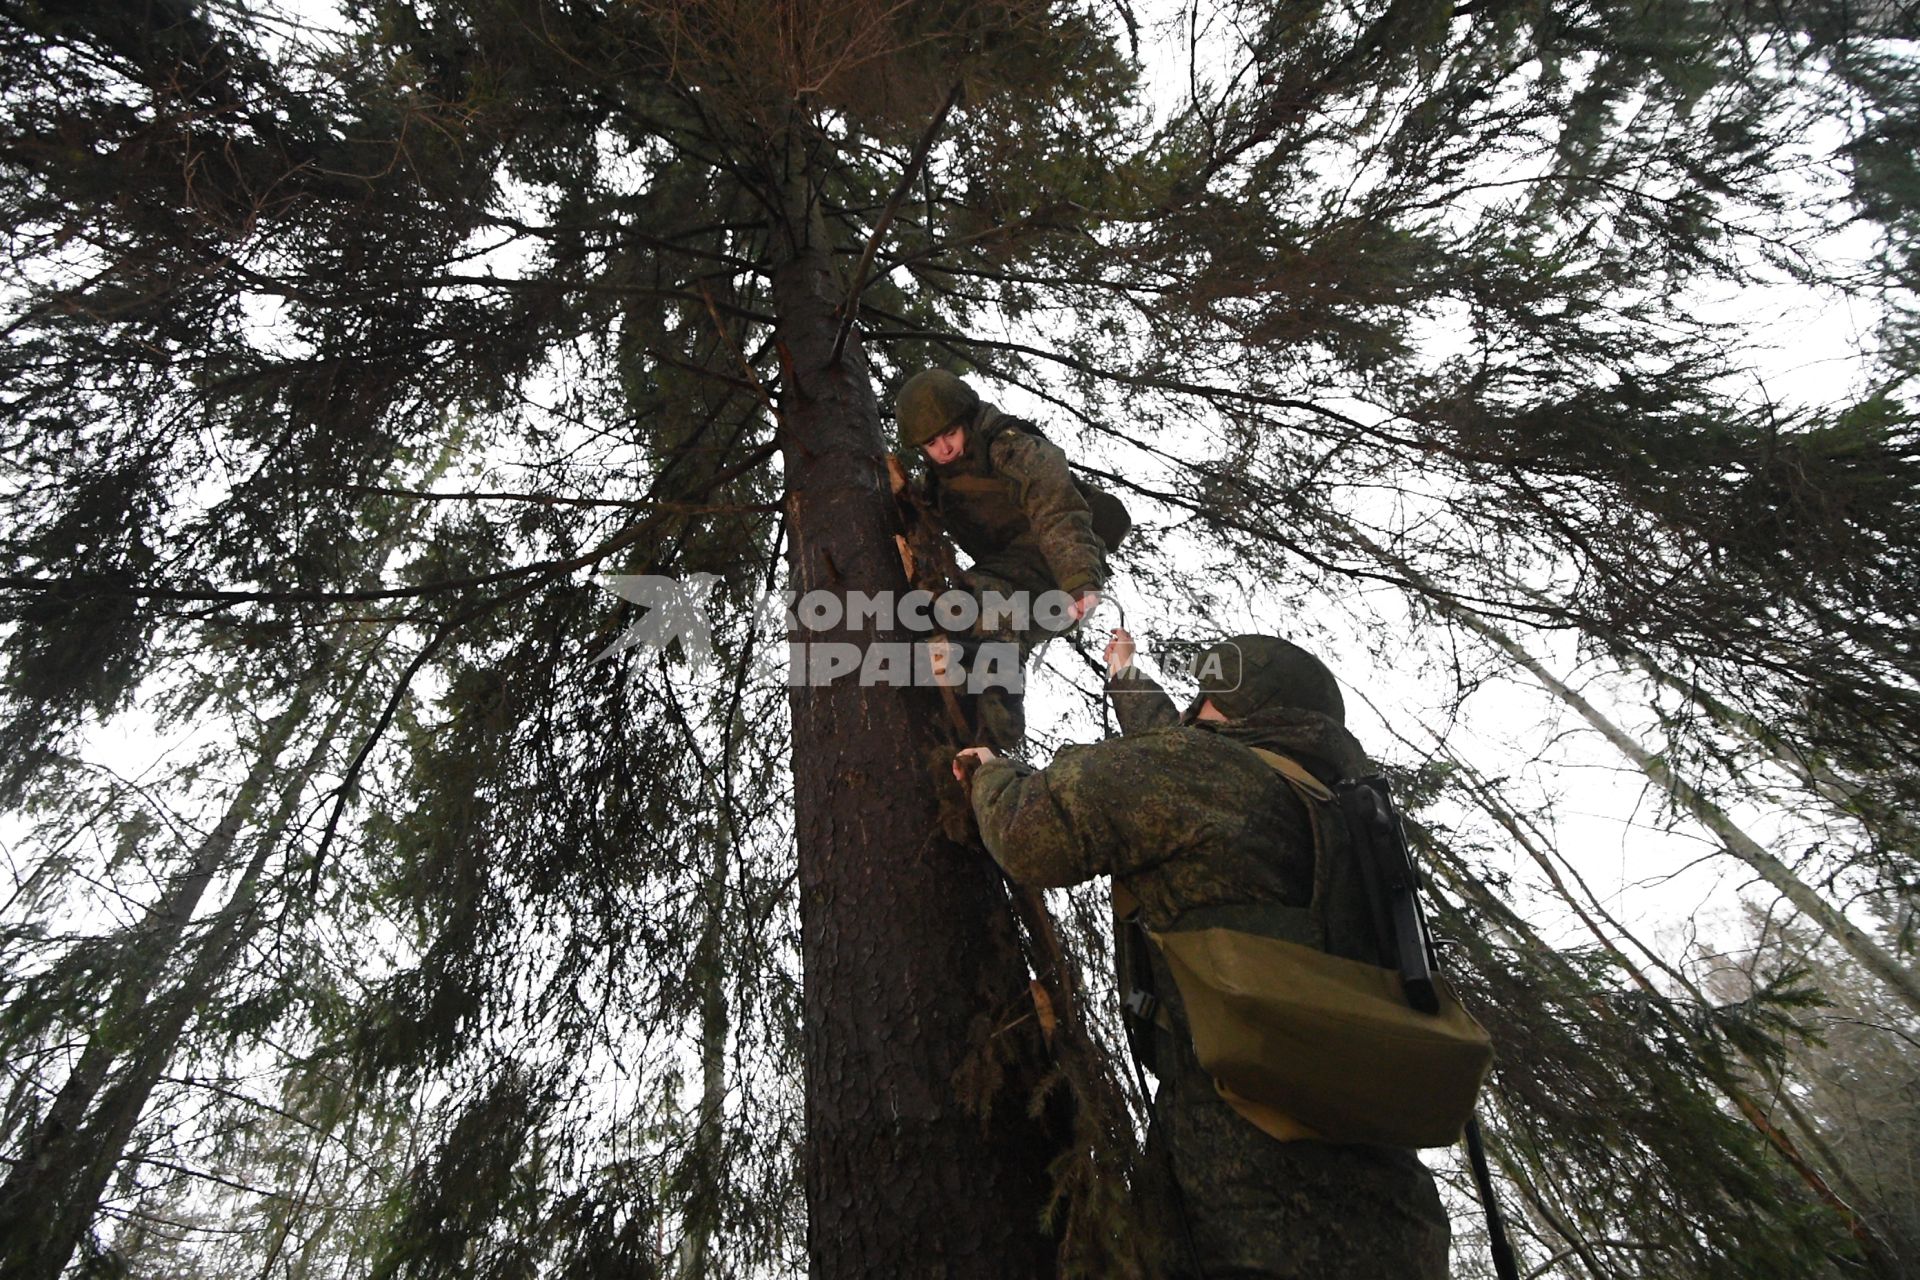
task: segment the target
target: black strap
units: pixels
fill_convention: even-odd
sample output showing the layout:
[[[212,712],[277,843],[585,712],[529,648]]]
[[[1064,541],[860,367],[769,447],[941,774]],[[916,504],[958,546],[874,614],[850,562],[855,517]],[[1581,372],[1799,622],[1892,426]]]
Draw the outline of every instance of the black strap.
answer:
[[[1419,899],[1420,880],[1405,839],[1404,831],[1384,776],[1376,775],[1340,783],[1339,799],[1351,840],[1377,911],[1386,909],[1390,964],[1398,968],[1409,1004],[1423,1012],[1436,1014],[1440,1006],[1431,945]]]
[[[1115,920],[1116,969],[1119,980],[1123,1027],[1136,1069],[1143,1068],[1159,1076],[1164,1072],[1159,1057],[1161,999],[1153,971],[1150,939],[1137,909]]]
[[[1488,1225],[1490,1250],[1498,1280],[1519,1280],[1517,1262],[1505,1229],[1502,1213],[1495,1195],[1478,1118],[1474,1115],[1470,1117],[1465,1128],[1466,1142],[1477,1189],[1482,1202]]]

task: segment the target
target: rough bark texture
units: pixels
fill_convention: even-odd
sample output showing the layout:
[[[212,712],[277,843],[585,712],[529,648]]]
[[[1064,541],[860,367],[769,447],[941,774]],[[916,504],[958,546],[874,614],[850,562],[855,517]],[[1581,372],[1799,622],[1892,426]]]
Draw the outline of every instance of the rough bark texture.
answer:
[[[829,687],[796,686],[791,697],[805,995],[806,1161],[810,1274],[819,1280],[861,1277],[1023,1277],[1052,1274],[1052,1241],[1039,1229],[1051,1149],[1040,1128],[1027,1119],[1022,1067],[1041,1054],[1030,1007],[1002,887],[990,863],[943,838],[930,759],[937,751],[940,707],[930,690],[862,688],[852,675]],[[893,538],[899,524],[887,485],[878,407],[856,333],[835,364],[831,359],[844,292],[802,190],[787,202],[790,257],[776,270],[773,286],[784,367],[780,409],[793,589],[899,591],[906,586]],[[1010,1071],[983,1121],[961,1098],[979,1098],[996,1074],[991,1062]],[[817,632],[796,640],[861,640],[859,634]]]

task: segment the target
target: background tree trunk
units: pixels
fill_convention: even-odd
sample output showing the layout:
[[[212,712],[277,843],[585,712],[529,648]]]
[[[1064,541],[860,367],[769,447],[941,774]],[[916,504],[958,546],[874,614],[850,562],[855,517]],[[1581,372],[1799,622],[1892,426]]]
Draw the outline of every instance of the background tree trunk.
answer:
[[[1663,757],[1648,750],[1580,694],[1551,673],[1508,633],[1431,582],[1412,565],[1349,525],[1348,534],[1383,563],[1394,565],[1440,611],[1489,643],[1536,680],[1550,694],[1572,710],[1715,837],[1726,852],[1745,863],[1912,1009],[1920,1013],[1920,977],[1796,874],[1791,867],[1755,840],[1705,794],[1674,772]]]
[[[324,663],[304,678],[286,709],[271,724],[255,749],[254,761],[215,828],[196,847],[191,859],[133,929],[122,975],[78,1059],[0,1187],[0,1235],[5,1237],[5,1272],[9,1277],[53,1279],[61,1273],[98,1206],[98,1189],[84,1172],[103,1158],[110,1171],[120,1152],[95,1153],[93,1126],[84,1124],[116,1064],[130,1049],[147,1056],[164,1030],[151,1025],[152,994],[182,949],[191,919],[212,880],[227,865],[238,837],[266,793],[287,742],[310,713],[314,697],[329,671]],[[160,1057],[163,1062],[173,1048],[169,1041]]]

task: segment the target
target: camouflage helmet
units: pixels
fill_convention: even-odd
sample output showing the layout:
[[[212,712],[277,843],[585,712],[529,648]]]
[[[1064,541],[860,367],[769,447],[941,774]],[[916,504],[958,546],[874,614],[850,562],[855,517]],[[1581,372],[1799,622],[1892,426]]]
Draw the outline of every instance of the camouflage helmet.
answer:
[[[1287,708],[1318,712],[1343,725],[1345,704],[1333,673],[1314,655],[1287,640],[1269,636],[1249,634],[1228,637],[1209,648],[1197,663],[1200,690],[1193,709],[1208,698],[1228,719],[1243,719],[1263,711]]]
[[[902,387],[894,400],[900,446],[909,450],[921,447],[953,426],[972,418],[980,403],[980,397],[964,380],[945,370],[929,369],[912,376]]]

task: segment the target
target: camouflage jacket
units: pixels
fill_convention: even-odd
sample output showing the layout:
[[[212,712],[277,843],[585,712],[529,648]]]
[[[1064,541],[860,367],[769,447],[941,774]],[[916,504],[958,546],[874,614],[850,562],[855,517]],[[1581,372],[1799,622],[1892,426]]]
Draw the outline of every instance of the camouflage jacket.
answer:
[[[1062,886],[1109,874],[1135,894],[1149,928],[1164,929],[1191,909],[1245,903],[1307,904],[1313,888],[1313,843],[1307,812],[1286,782],[1248,746],[1262,746],[1302,760],[1330,777],[1364,774],[1367,760],[1357,742],[1333,721],[1311,712],[1280,712],[1236,722],[1183,724],[1163,691],[1145,677],[1125,671],[1109,686],[1125,737],[1060,750],[1049,767],[1039,772],[997,757],[985,763],[973,776],[973,803],[986,847],[1012,878],[1027,885]]]
[[[1259,745],[1294,757],[1328,780],[1369,771],[1358,743],[1339,724],[1315,713],[1282,711],[1233,722],[1184,725],[1170,700],[1150,679],[1128,670],[1108,684],[1124,737],[1063,750],[1041,771],[999,758],[984,762],[972,778],[973,805],[987,849],[1012,878],[1022,883],[1060,887],[1108,874],[1138,897],[1146,926],[1162,931],[1193,908],[1269,904],[1297,909],[1312,897],[1314,852],[1307,810],[1277,772],[1247,747]],[[1154,1067],[1161,1080],[1148,1147],[1160,1152],[1146,1178],[1173,1177],[1149,1194],[1150,1222],[1164,1241],[1171,1276],[1311,1277],[1315,1280],[1441,1280],[1447,1273],[1449,1227],[1431,1176],[1412,1153],[1398,1148],[1275,1141],[1238,1116],[1221,1100],[1192,1050],[1185,1013],[1169,971],[1155,956],[1156,986],[1172,1023]]]
[[[1050,441],[1024,430],[989,406],[984,406],[977,426],[969,427],[966,453],[950,465],[929,467],[929,496],[949,534],[983,572],[1040,589],[1056,588],[1072,593],[1104,585],[1106,550],[1093,530],[1090,506],[1073,478],[1064,452]]]

